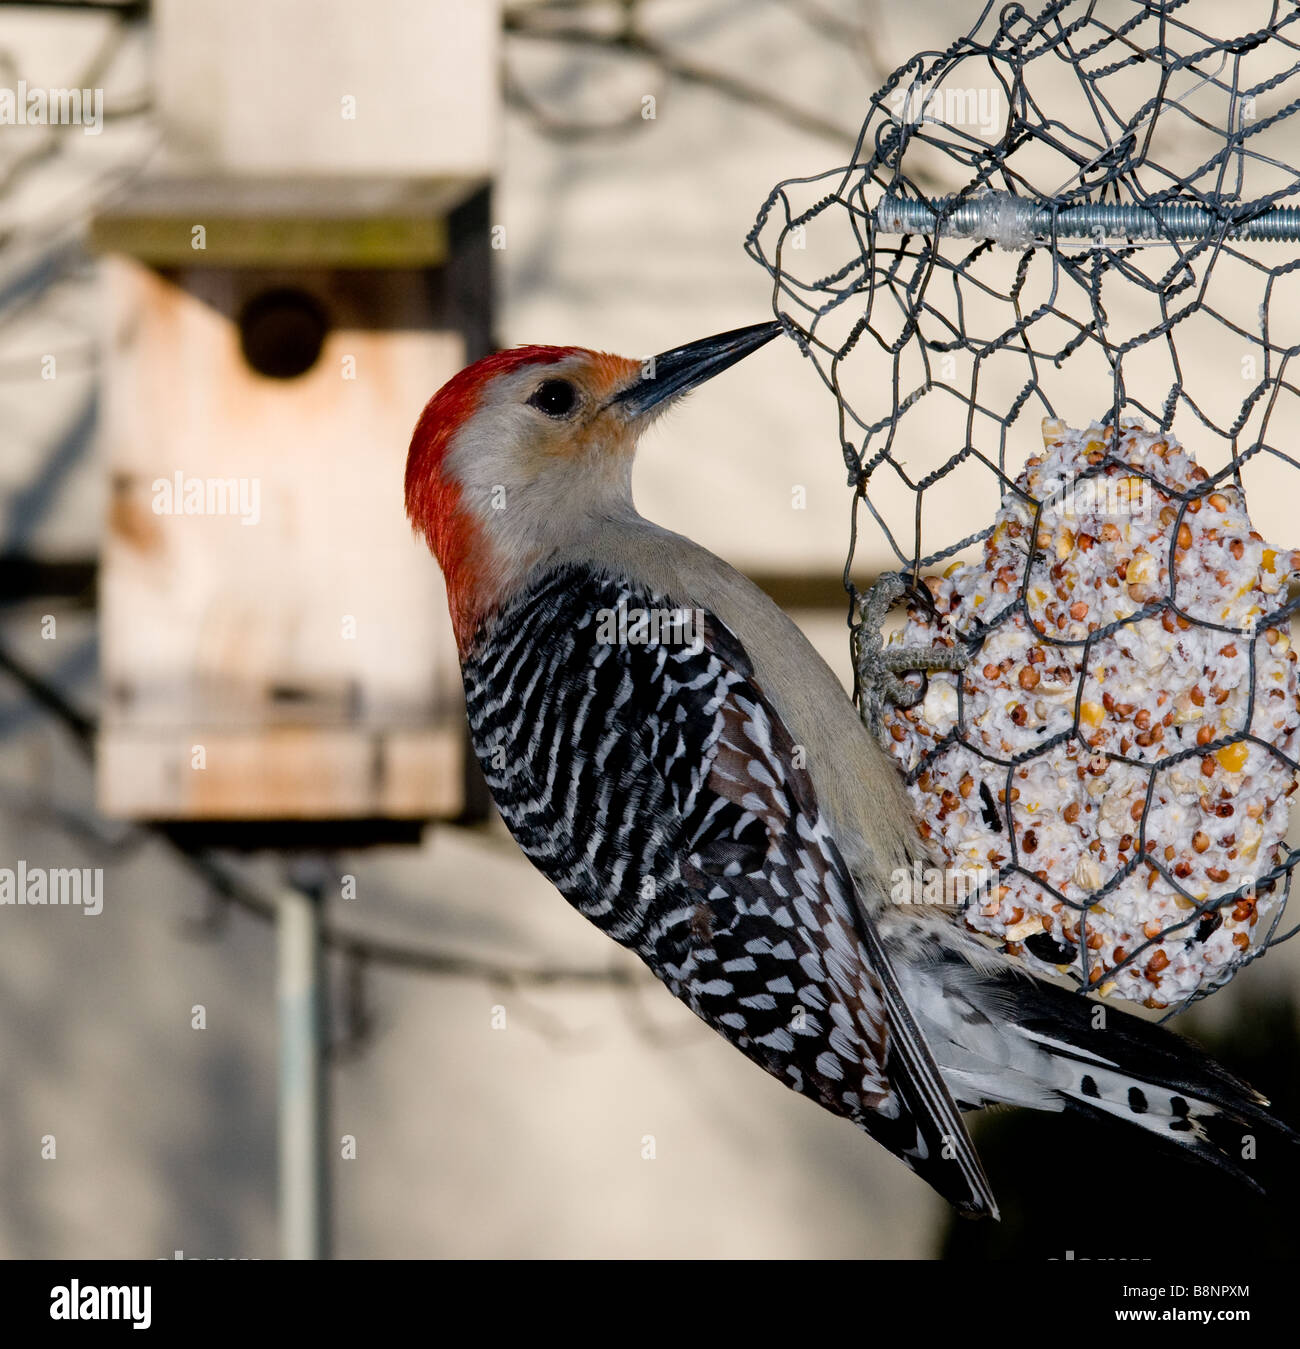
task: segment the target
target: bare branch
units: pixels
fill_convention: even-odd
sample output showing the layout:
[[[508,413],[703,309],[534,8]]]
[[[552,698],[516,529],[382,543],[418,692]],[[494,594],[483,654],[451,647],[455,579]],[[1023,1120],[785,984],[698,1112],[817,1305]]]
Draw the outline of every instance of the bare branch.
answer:
[[[538,22],[538,15],[545,16],[551,5],[513,5],[503,13],[504,32],[514,36],[590,48],[652,61],[669,78],[711,89],[728,98],[766,112],[793,127],[839,144],[853,146],[857,134],[812,112],[796,106],[767,89],[719,69],[689,60],[634,26],[634,7],[626,6],[621,25],[608,31],[571,23]]]

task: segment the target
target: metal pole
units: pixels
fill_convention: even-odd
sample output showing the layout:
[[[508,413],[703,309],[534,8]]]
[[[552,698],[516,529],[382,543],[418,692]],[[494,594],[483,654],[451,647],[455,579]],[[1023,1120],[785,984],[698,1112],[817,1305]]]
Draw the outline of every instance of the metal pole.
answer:
[[[328,1256],[328,1180],[325,1135],[327,1124],[326,1067],[324,1060],[325,987],[322,960],[320,892],[286,885],[279,890],[277,919],[279,1060],[279,1205],[282,1257],[289,1259],[320,1259]]]

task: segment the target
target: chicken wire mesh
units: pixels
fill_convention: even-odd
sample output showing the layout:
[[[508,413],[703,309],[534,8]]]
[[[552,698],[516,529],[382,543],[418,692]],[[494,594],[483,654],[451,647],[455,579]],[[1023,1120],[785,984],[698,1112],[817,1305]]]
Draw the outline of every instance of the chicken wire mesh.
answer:
[[[854,508],[846,570],[859,708],[905,771],[921,822],[949,863],[980,873],[961,900],[964,920],[1034,967],[1067,974],[1085,988],[1174,1010],[1221,987],[1240,967],[1286,936],[1281,921],[1299,851],[1285,842],[1300,740],[1292,619],[1298,604],[1300,463],[1290,446],[1299,394],[1290,365],[1300,347],[1300,210],[1286,204],[1300,186],[1287,143],[1300,129],[1300,12],[1293,4],[1057,0],[1038,9],[988,4],[965,36],[904,63],[872,98],[850,165],[778,184],[762,207],[746,247],[774,278],[774,307],[835,398]],[[894,569],[864,594],[853,581],[865,551]],[[904,640],[880,638],[885,611],[907,592]]]

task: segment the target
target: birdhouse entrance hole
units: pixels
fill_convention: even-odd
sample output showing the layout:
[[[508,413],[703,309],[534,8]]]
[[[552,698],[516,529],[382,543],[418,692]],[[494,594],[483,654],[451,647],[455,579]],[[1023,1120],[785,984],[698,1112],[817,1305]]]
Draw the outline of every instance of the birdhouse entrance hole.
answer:
[[[292,287],[277,287],[257,294],[245,304],[239,316],[238,327],[242,354],[248,365],[260,375],[288,381],[306,374],[317,363],[330,327],[329,316],[321,303],[304,290]]]

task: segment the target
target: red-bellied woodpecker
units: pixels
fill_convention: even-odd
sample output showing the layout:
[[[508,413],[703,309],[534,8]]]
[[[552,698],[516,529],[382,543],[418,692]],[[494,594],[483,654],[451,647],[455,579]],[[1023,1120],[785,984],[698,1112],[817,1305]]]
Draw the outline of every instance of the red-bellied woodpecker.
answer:
[[[965,1212],[996,1214],[996,1204],[960,1112],[992,1102],[1119,1116],[1241,1174],[1241,1134],[1285,1130],[1260,1109],[1268,1102],[1175,1035],[1032,978],[930,904],[898,901],[897,882],[928,859],[902,782],[831,671],[790,619],[755,585],[698,545],[641,518],[631,501],[631,467],[640,433],[671,400],[768,342],[781,328],[769,322],[713,337],[641,362],[573,347],[526,346],[487,357],[457,375],[429,401],[414,432],[405,478],[407,513],[442,565],[460,653],[473,743],[499,811],[524,852],[582,914],[644,961],[698,1016],[785,1084],[866,1130]]]

